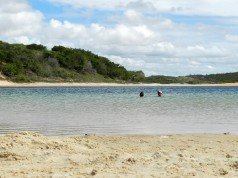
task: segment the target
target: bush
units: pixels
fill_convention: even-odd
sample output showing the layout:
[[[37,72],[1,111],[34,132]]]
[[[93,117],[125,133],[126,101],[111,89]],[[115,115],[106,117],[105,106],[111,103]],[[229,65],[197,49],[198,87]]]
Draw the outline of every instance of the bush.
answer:
[[[14,76],[18,74],[18,69],[16,65],[11,63],[7,64],[3,67],[2,71],[3,73],[3,74],[9,77],[10,77]]]
[[[14,80],[12,81],[19,82],[30,82],[24,74],[18,74]]]
[[[25,46],[28,48],[26,49],[37,50],[42,51],[47,49],[45,46],[36,44],[32,44]]]
[[[62,46],[54,46],[52,49],[52,51],[61,51],[61,52],[65,50],[66,48]]]

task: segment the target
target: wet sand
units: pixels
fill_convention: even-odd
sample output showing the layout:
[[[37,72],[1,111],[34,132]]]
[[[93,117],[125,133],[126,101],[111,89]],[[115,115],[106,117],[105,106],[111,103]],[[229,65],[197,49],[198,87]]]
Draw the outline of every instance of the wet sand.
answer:
[[[47,137],[37,133],[29,132],[21,132],[0,136],[0,177],[95,177],[190,177],[238,177],[238,136],[229,134],[211,135],[169,135],[147,136],[67,136]]]
[[[26,83],[16,83],[5,80],[0,80],[0,87],[91,87],[110,86],[146,86],[144,87],[149,86],[238,86],[238,83],[233,83],[215,84],[164,84],[152,83],[148,84],[144,83],[69,83],[50,83],[44,82]]]

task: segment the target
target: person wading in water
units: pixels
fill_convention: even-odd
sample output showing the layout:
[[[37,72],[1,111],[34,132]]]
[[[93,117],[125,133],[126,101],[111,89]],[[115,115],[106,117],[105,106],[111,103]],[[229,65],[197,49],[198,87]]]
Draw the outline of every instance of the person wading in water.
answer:
[[[161,97],[163,93],[163,92],[159,90],[157,93],[159,98],[160,97]]]
[[[144,92],[140,92],[140,97],[144,97]]]

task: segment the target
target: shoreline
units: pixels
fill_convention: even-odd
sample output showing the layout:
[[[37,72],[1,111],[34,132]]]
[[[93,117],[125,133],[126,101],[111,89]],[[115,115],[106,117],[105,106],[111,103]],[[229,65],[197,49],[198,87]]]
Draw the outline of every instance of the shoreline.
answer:
[[[127,83],[123,84],[119,83],[73,83],[75,82],[71,83],[52,83],[44,82],[26,83],[16,83],[5,80],[0,80],[0,88],[22,87],[138,87],[149,87],[156,86],[160,87],[167,86],[172,86],[170,87],[177,86],[181,87],[184,86],[184,87],[191,86],[205,86],[203,87],[212,86],[216,86],[227,87],[238,86],[238,83],[233,83],[215,84],[168,84],[150,83],[151,84],[143,83]]]
[[[238,149],[238,135],[222,134],[205,134],[163,135],[133,135],[127,136],[123,135],[111,136],[99,136],[95,135],[81,136],[46,136],[33,132],[22,132],[4,135],[0,135],[0,174],[4,177],[95,177],[159,177],[234,177],[238,177]]]

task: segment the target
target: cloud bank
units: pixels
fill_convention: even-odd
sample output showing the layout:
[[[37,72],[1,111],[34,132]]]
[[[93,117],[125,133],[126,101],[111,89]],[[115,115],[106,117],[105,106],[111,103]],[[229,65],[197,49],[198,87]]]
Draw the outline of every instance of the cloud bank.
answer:
[[[61,16],[56,16],[53,18],[46,18],[48,11],[43,13],[40,8],[32,7],[30,1],[22,0],[14,0],[8,1],[0,0],[0,39],[11,42],[17,42],[26,44],[33,43],[41,43],[50,47],[57,45],[86,49],[107,57],[115,62],[125,66],[128,70],[142,70],[148,75],[154,75],[158,74],[171,75],[204,74],[237,71],[238,67],[238,60],[236,52],[238,45],[238,8],[235,4],[235,0],[216,0],[212,1],[206,0],[180,0],[176,1],[168,0],[107,0],[103,1],[95,0],[88,1],[74,0],[48,0],[49,6],[56,7],[63,9]],[[67,12],[67,19],[64,13]],[[84,19],[88,19],[85,23]]]

